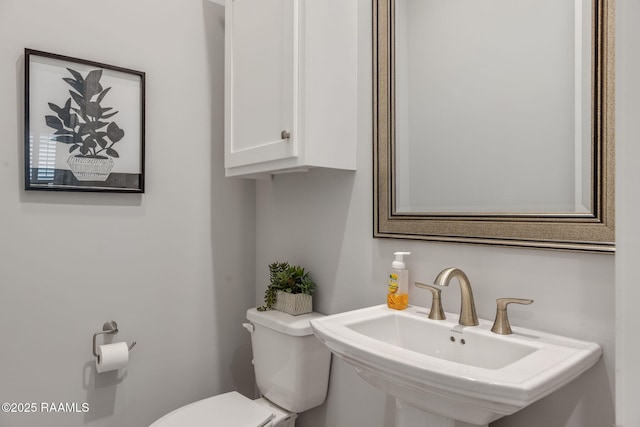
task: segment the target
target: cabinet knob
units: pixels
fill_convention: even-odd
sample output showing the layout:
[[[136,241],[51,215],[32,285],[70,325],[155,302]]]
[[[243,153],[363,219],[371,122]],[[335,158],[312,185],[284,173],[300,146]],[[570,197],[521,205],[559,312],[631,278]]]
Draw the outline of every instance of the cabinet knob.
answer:
[[[286,130],[282,130],[281,133],[281,139],[289,139],[291,135],[290,132]]]

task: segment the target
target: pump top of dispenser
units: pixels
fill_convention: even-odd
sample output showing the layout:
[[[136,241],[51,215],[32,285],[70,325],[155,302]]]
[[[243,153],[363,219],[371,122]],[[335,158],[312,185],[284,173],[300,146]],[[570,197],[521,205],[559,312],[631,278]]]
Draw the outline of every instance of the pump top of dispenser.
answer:
[[[394,253],[395,259],[392,263],[392,268],[397,269],[404,269],[406,268],[403,257],[411,254],[411,252],[396,252]]]

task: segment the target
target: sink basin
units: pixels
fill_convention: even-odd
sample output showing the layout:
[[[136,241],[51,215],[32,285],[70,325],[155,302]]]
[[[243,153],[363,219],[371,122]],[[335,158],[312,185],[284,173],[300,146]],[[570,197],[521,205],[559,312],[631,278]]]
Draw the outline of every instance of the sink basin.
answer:
[[[434,415],[478,425],[485,425],[503,416],[511,414],[560,388],[577,377],[596,363],[602,352],[601,347],[596,344],[513,326],[512,335],[499,335],[490,331],[493,322],[480,319],[480,326],[463,327],[457,324],[458,314],[446,313],[447,320],[430,320],[427,309],[412,306],[402,311],[390,310],[385,304],[324,317],[312,320],[311,325],[316,336],[335,354],[354,366],[363,379],[403,402]]]

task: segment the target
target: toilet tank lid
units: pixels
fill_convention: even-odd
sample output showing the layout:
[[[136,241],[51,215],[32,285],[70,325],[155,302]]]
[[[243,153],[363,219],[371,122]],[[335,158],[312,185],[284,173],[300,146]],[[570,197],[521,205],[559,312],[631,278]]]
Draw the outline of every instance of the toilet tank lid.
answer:
[[[259,311],[255,308],[252,308],[247,311],[247,319],[252,322],[277,331],[283,333],[293,336],[304,336],[313,334],[310,324],[310,320],[324,316],[323,314],[315,312],[293,316],[287,313],[276,310]]]

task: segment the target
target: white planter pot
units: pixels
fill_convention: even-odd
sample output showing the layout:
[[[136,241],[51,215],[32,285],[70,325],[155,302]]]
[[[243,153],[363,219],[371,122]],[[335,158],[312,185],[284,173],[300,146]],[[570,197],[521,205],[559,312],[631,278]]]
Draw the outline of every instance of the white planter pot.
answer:
[[[274,309],[288,313],[292,315],[298,315],[312,312],[312,296],[305,294],[293,294],[281,291],[277,291],[277,297],[276,302],[273,307]]]
[[[66,160],[73,174],[78,181],[105,181],[108,177],[114,165],[113,159],[106,157],[85,157],[72,155]]]

